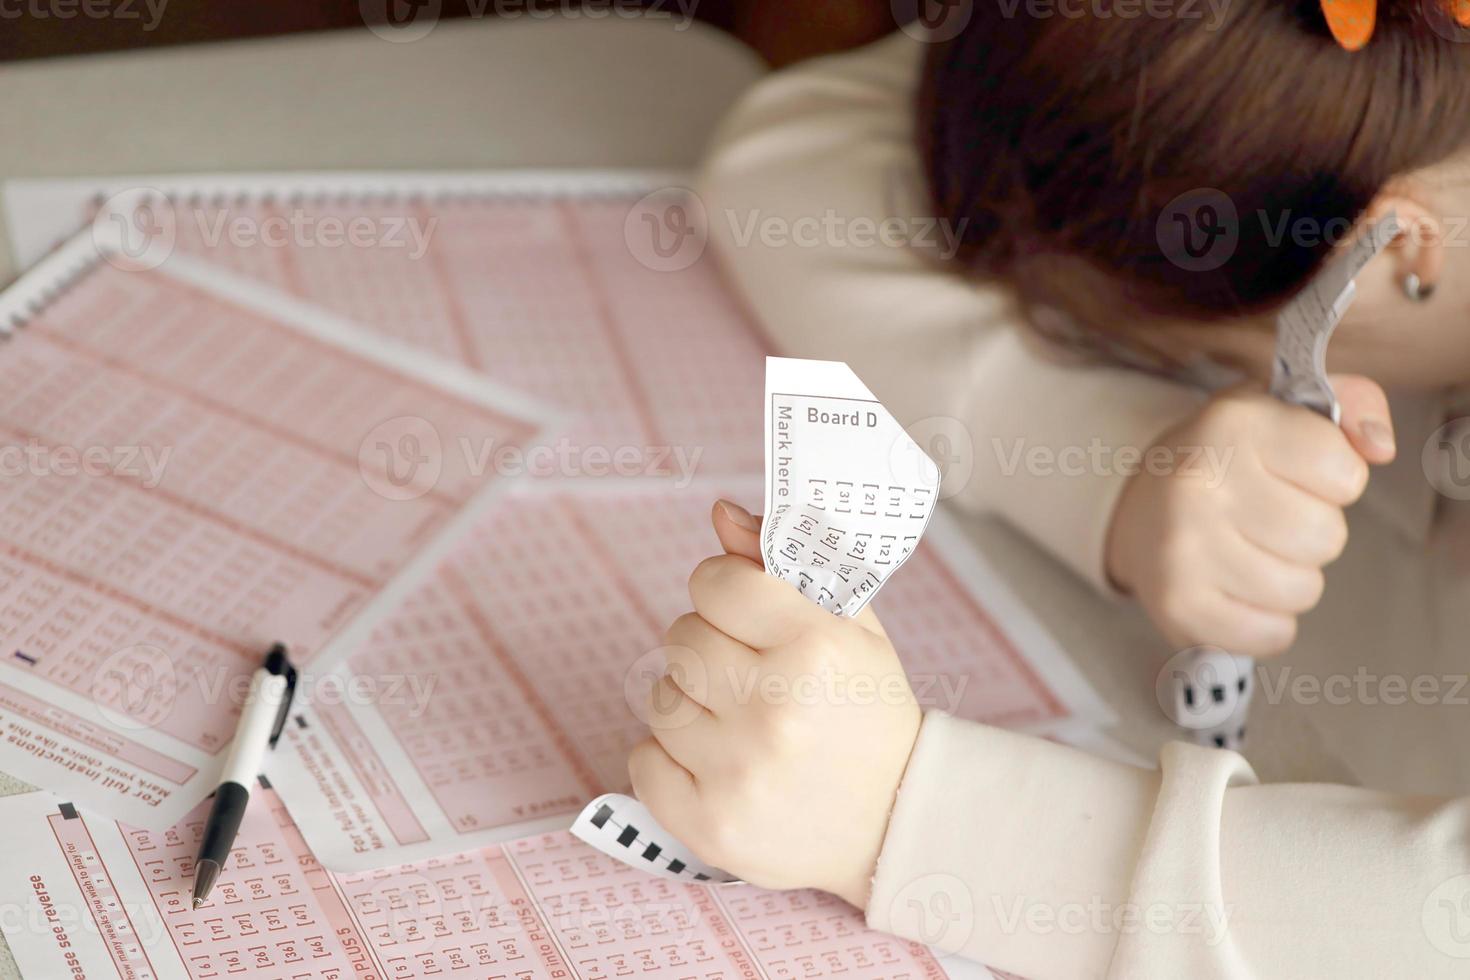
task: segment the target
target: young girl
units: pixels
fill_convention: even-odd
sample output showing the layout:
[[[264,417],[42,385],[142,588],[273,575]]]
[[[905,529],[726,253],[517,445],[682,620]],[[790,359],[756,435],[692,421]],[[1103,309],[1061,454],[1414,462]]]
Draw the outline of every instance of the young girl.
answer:
[[[703,563],[689,581],[694,611],[670,627],[671,668],[653,705],[682,719],[656,730],[629,761],[635,789],[659,819],[703,857],[763,886],[825,888],[866,909],[871,925],[1039,980],[1087,977],[1445,977],[1470,975],[1470,797],[1470,728],[1464,638],[1470,615],[1470,507],[1444,425],[1470,372],[1470,255],[1461,218],[1470,214],[1470,44],[1441,0],[1383,0],[1370,40],[1336,8],[1363,4],[1238,0],[1208,17],[1165,3],[951,4],[923,40],[907,35],[777,76],[757,89],[723,128],[701,186],[711,232],[733,279],[784,353],[846,360],[901,419],[957,418],[974,438],[973,473],[955,499],[1013,522],[1106,593],[1133,595],[1175,647],[1205,642],[1263,656],[1288,649],[1296,677],[1260,707],[1296,719],[1305,777],[1372,786],[1259,784],[1240,755],[1171,743],[1153,773],[917,708],[911,697],[803,705],[742,697],[718,678],[839,672],[886,685],[902,671],[876,617],[836,620],[760,569],[756,518],[723,502],[714,517],[726,554]],[[1344,407],[1343,428],[1259,393],[1272,365],[1272,312],[1309,281],[1331,251],[1333,230],[1359,229],[1392,210],[1413,230],[1369,265],[1330,353]],[[1186,447],[1232,452],[1223,476],[1098,465],[1068,474],[1009,468],[988,447],[1018,439],[1049,446]],[[759,222],[821,220],[826,237],[814,243],[740,233]],[[857,240],[859,219],[912,228],[907,242]],[[1124,362],[1130,369],[1076,363],[1078,351]],[[685,691],[675,678],[698,675],[710,682]]]

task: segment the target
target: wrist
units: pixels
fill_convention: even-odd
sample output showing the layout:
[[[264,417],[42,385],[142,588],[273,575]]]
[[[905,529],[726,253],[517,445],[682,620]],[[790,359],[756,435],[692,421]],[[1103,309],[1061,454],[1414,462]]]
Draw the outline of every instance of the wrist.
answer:
[[[876,784],[867,824],[871,829],[856,850],[855,859],[844,864],[847,873],[824,889],[836,895],[860,910],[865,909],[871,894],[872,884],[898,794],[923,721],[922,711],[914,704],[912,714],[899,729],[895,742],[894,756],[899,764],[883,775]]]

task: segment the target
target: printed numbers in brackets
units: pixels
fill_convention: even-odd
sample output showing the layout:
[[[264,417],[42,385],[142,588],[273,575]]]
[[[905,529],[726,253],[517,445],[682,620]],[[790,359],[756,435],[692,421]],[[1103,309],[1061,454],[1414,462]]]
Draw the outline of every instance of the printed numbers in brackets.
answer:
[[[908,515],[909,519],[925,520],[931,511],[929,500],[930,490],[926,488],[914,488],[911,500],[913,510]]]
[[[288,927],[282,909],[264,909],[262,914],[267,932],[275,932]],[[286,894],[296,894],[295,889],[290,889]]]
[[[862,488],[863,499],[861,509],[862,514],[874,517],[877,513],[880,486],[876,484],[864,484]]]
[[[871,532],[857,532],[854,537],[854,541],[852,547],[847,551],[847,556],[856,562],[861,562],[865,561],[867,557],[866,553],[868,545],[872,536]]]
[[[826,480],[813,478],[808,481],[808,503],[813,509],[826,510]]]
[[[853,490],[853,483],[840,481],[837,484],[837,501],[834,507],[834,511],[840,513],[851,513]]]
[[[903,506],[904,498],[908,490],[901,486],[889,486],[888,491],[888,499],[884,516],[892,518],[901,518],[903,514]]]
[[[863,579],[854,589],[853,599],[860,599],[878,588],[880,582],[876,575],[869,572]]]

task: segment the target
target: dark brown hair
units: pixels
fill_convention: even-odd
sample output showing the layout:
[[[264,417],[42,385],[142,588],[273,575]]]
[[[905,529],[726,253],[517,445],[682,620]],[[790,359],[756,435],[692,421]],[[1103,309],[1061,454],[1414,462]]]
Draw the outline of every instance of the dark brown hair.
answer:
[[[1095,330],[1109,330],[1109,318],[1153,316],[1204,321],[1260,312],[1280,303],[1303,286],[1330,250],[1330,243],[1278,236],[1282,220],[1332,230],[1358,218],[1391,179],[1445,160],[1470,143],[1470,46],[1443,14],[1417,0],[1380,0],[1378,31],[1364,50],[1342,51],[1328,32],[1317,0],[1226,0],[1224,16],[1213,30],[1205,2],[1169,4],[1170,16],[1149,15],[1156,5],[1108,0],[1073,0],[1069,15],[1028,16],[1028,1],[975,0],[970,22],[956,38],[929,47],[919,99],[917,134],[937,212],[963,230],[958,258],[971,273],[1012,282],[1029,303],[1055,306]],[[1237,216],[1231,257],[1212,268],[1180,260],[1168,244],[1169,208],[1192,197],[1229,201]]]

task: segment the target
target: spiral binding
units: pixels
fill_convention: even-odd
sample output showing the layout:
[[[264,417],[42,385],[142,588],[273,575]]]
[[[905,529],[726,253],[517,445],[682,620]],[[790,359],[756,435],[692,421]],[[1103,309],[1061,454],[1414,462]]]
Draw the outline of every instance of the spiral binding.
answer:
[[[221,185],[214,189],[149,179],[149,185],[114,186],[94,193],[87,221],[93,220],[111,198],[121,193],[138,193],[135,206],[164,203],[171,207],[212,208],[271,206],[310,207],[334,206],[401,207],[490,206],[501,204],[565,200],[614,202],[680,185],[688,178],[675,173],[567,171],[511,173],[459,178],[459,185],[444,186],[445,176],[403,177],[361,187],[331,188],[331,181],[353,181],[351,174],[306,178],[286,176],[262,178],[259,187]],[[58,272],[37,268],[10,287],[0,299],[0,341],[31,321],[105,258],[99,247],[84,248],[74,239],[40,264],[62,261]],[[28,279],[39,276],[38,285],[27,289]]]
[[[36,275],[36,284],[32,286],[26,281],[32,276],[24,276],[12,286],[0,300],[0,340],[9,339],[15,331],[27,325],[101,263],[104,257],[100,250],[93,248],[77,248],[74,256],[68,255],[54,272],[48,269],[44,276]],[[53,255],[53,261],[60,257]]]
[[[91,198],[94,209],[99,209],[113,194],[128,190],[148,193],[145,199],[160,199],[172,206],[215,208],[282,205],[295,206],[431,206],[539,202],[559,200],[614,202],[671,187],[680,187],[687,178],[674,173],[536,173],[487,176],[483,182],[469,180],[459,186],[441,187],[441,178],[406,178],[363,188],[331,189],[324,180],[320,189],[301,187],[299,178],[266,179],[259,188],[221,186],[213,191],[187,185],[168,186],[164,181],[151,181],[153,185],[100,191]],[[348,174],[337,179],[351,179]]]

